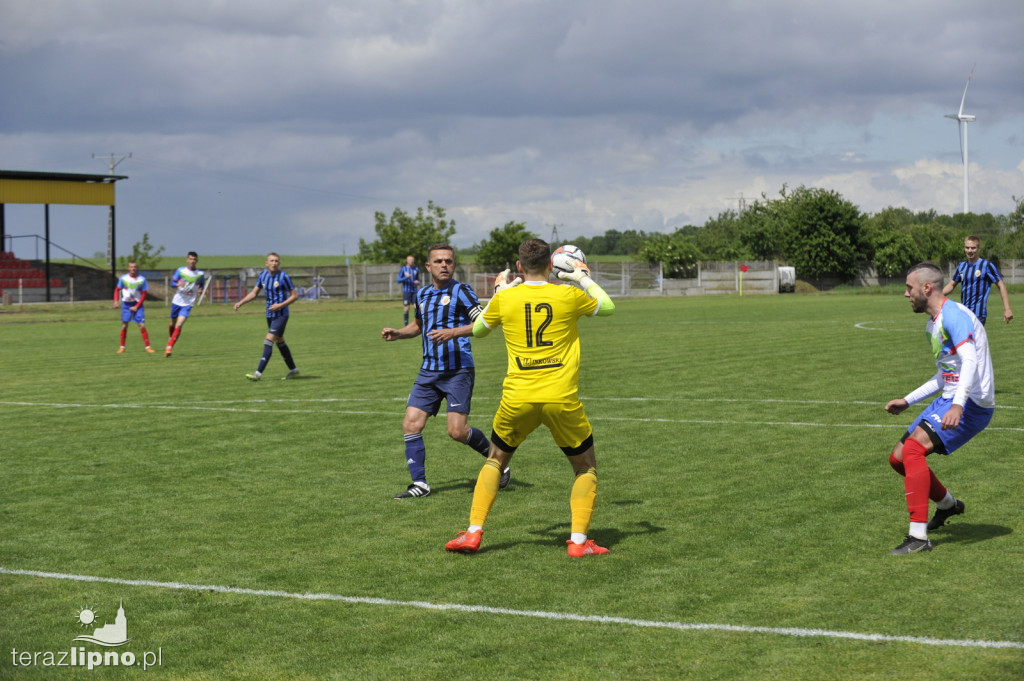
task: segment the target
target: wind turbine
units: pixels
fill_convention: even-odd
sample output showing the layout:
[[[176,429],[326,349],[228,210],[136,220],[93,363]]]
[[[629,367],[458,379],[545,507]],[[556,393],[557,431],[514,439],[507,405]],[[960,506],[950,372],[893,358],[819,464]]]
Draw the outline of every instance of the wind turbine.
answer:
[[[958,114],[949,114],[944,116],[958,122],[958,131],[960,139],[963,168],[963,213],[969,213],[969,196],[968,173],[969,162],[968,149],[968,138],[967,123],[976,121],[976,115],[964,115],[964,105],[967,91],[973,74],[974,68],[973,66],[971,72],[967,80]]]

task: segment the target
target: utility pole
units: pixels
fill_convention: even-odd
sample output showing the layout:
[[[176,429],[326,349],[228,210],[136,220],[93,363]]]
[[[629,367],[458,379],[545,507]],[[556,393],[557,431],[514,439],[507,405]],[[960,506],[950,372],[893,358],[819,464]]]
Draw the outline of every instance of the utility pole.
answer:
[[[108,210],[108,240],[107,257],[108,265],[113,273],[115,269],[116,265],[115,243],[114,238],[115,231],[114,227],[115,223],[114,207],[112,204]],[[109,175],[113,176],[117,166],[123,161],[132,157],[132,153],[128,153],[115,160],[115,153],[109,153]],[[104,158],[94,153],[92,159]]]
[[[558,227],[560,226],[564,227],[564,224],[545,224],[552,229],[551,233],[550,244],[557,247],[559,242]]]

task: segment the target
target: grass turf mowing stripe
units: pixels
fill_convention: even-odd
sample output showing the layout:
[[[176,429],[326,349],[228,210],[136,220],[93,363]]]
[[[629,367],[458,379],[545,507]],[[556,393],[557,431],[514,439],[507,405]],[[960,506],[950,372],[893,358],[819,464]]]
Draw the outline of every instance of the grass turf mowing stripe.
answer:
[[[873,642],[894,642],[950,647],[1024,649],[1024,642],[1006,641],[939,639],[924,637],[884,635],[816,629],[789,628],[642,620],[622,617],[522,610],[458,604],[435,603],[420,601],[398,601],[384,598],[352,597],[333,594],[296,593],[276,590],[265,590],[214,585],[197,585],[184,583],[114,578],[5,568],[0,566],[0,574],[85,582],[91,582],[192,591],[210,591],[220,593],[316,601],[332,601],[356,604],[407,607],[441,611],[518,616],[551,620],[623,625],[635,627],[764,634],[798,637],[818,637]]]

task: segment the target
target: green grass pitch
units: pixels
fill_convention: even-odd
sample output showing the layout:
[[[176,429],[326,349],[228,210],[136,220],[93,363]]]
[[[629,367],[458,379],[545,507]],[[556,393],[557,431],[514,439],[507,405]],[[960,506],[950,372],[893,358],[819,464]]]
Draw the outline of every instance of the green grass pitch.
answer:
[[[432,419],[425,432],[432,496],[403,502],[390,498],[408,483],[401,430],[404,402],[419,364],[420,340],[383,343],[380,328],[401,325],[401,304],[326,301],[296,304],[286,335],[303,376],[283,382],[284,364],[276,353],[259,384],[244,380],[259,358],[266,327],[256,304],[234,314],[227,306],[203,305],[188,320],[172,358],[163,358],[167,307],[146,306],[156,356],[144,354],[136,326],[129,329],[127,354],[116,355],[120,315],[104,303],[0,312],[0,679],[684,679],[723,680],[1024,679],[1024,453],[1024,372],[1020,371],[1021,322],[989,324],[999,402],[991,427],[953,456],[929,458],[939,477],[967,504],[967,513],[933,534],[934,552],[900,557],[886,555],[908,529],[902,481],[887,465],[887,454],[920,406],[894,418],[881,407],[919,385],[934,371],[919,316],[899,296],[822,295],[620,300],[614,317],[583,320],[581,394],[595,430],[600,491],[590,535],[612,553],[578,561],[566,557],[571,471],[545,430],[535,433],[513,458],[513,482],[497,498],[478,555],[447,554],[442,545],[465,526],[481,456],[447,438],[442,419]],[[488,433],[506,363],[501,333],[473,343],[478,367],[471,423]],[[73,640],[94,630],[81,622],[84,609],[96,611],[96,624],[110,623],[123,602],[130,642],[112,650]],[[44,664],[71,650],[134,655],[134,666],[58,667]]]

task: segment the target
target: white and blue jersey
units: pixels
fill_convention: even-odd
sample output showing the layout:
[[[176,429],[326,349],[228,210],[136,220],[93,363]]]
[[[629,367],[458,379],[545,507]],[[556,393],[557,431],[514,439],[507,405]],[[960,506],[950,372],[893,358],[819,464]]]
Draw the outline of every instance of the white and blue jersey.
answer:
[[[935,379],[937,389],[941,383],[942,396],[962,405],[968,398],[981,407],[991,408],[995,406],[995,393],[993,369],[985,329],[978,317],[965,305],[946,299],[938,315],[928,321],[926,331],[938,369]],[[973,376],[961,376],[964,361],[961,349],[968,343],[972,343],[976,360]],[[968,386],[967,395],[956,396],[962,384]]]
[[[171,279],[171,286],[175,287],[176,291],[171,303],[176,306],[189,307],[195,305],[199,293],[205,285],[205,272],[201,270],[194,270],[182,265],[174,273]]]
[[[961,285],[961,303],[968,308],[983,322],[987,319],[987,300],[992,286],[1003,278],[994,264],[984,259],[980,259],[975,262],[963,261],[959,263],[951,280]]]
[[[146,278],[140,275],[134,277],[126,273],[119,278],[117,283],[116,288],[120,293],[120,298],[121,302],[130,307],[143,300],[142,293],[148,291],[148,284]]]
[[[472,288],[465,284],[453,280],[445,288],[437,289],[432,286],[426,286],[418,290],[416,304],[416,318],[421,327],[423,344],[423,358],[422,369],[432,371],[452,371],[474,367],[469,336],[456,338],[441,344],[436,344],[427,337],[433,329],[448,329],[472,324],[482,312],[478,298]]]
[[[270,310],[270,306],[283,302],[289,298],[294,288],[291,278],[286,272],[280,270],[273,274],[269,270],[265,270],[259,275],[257,286],[261,287],[265,293],[267,310],[265,315],[269,319],[289,316],[289,310],[288,305],[275,311]]]

